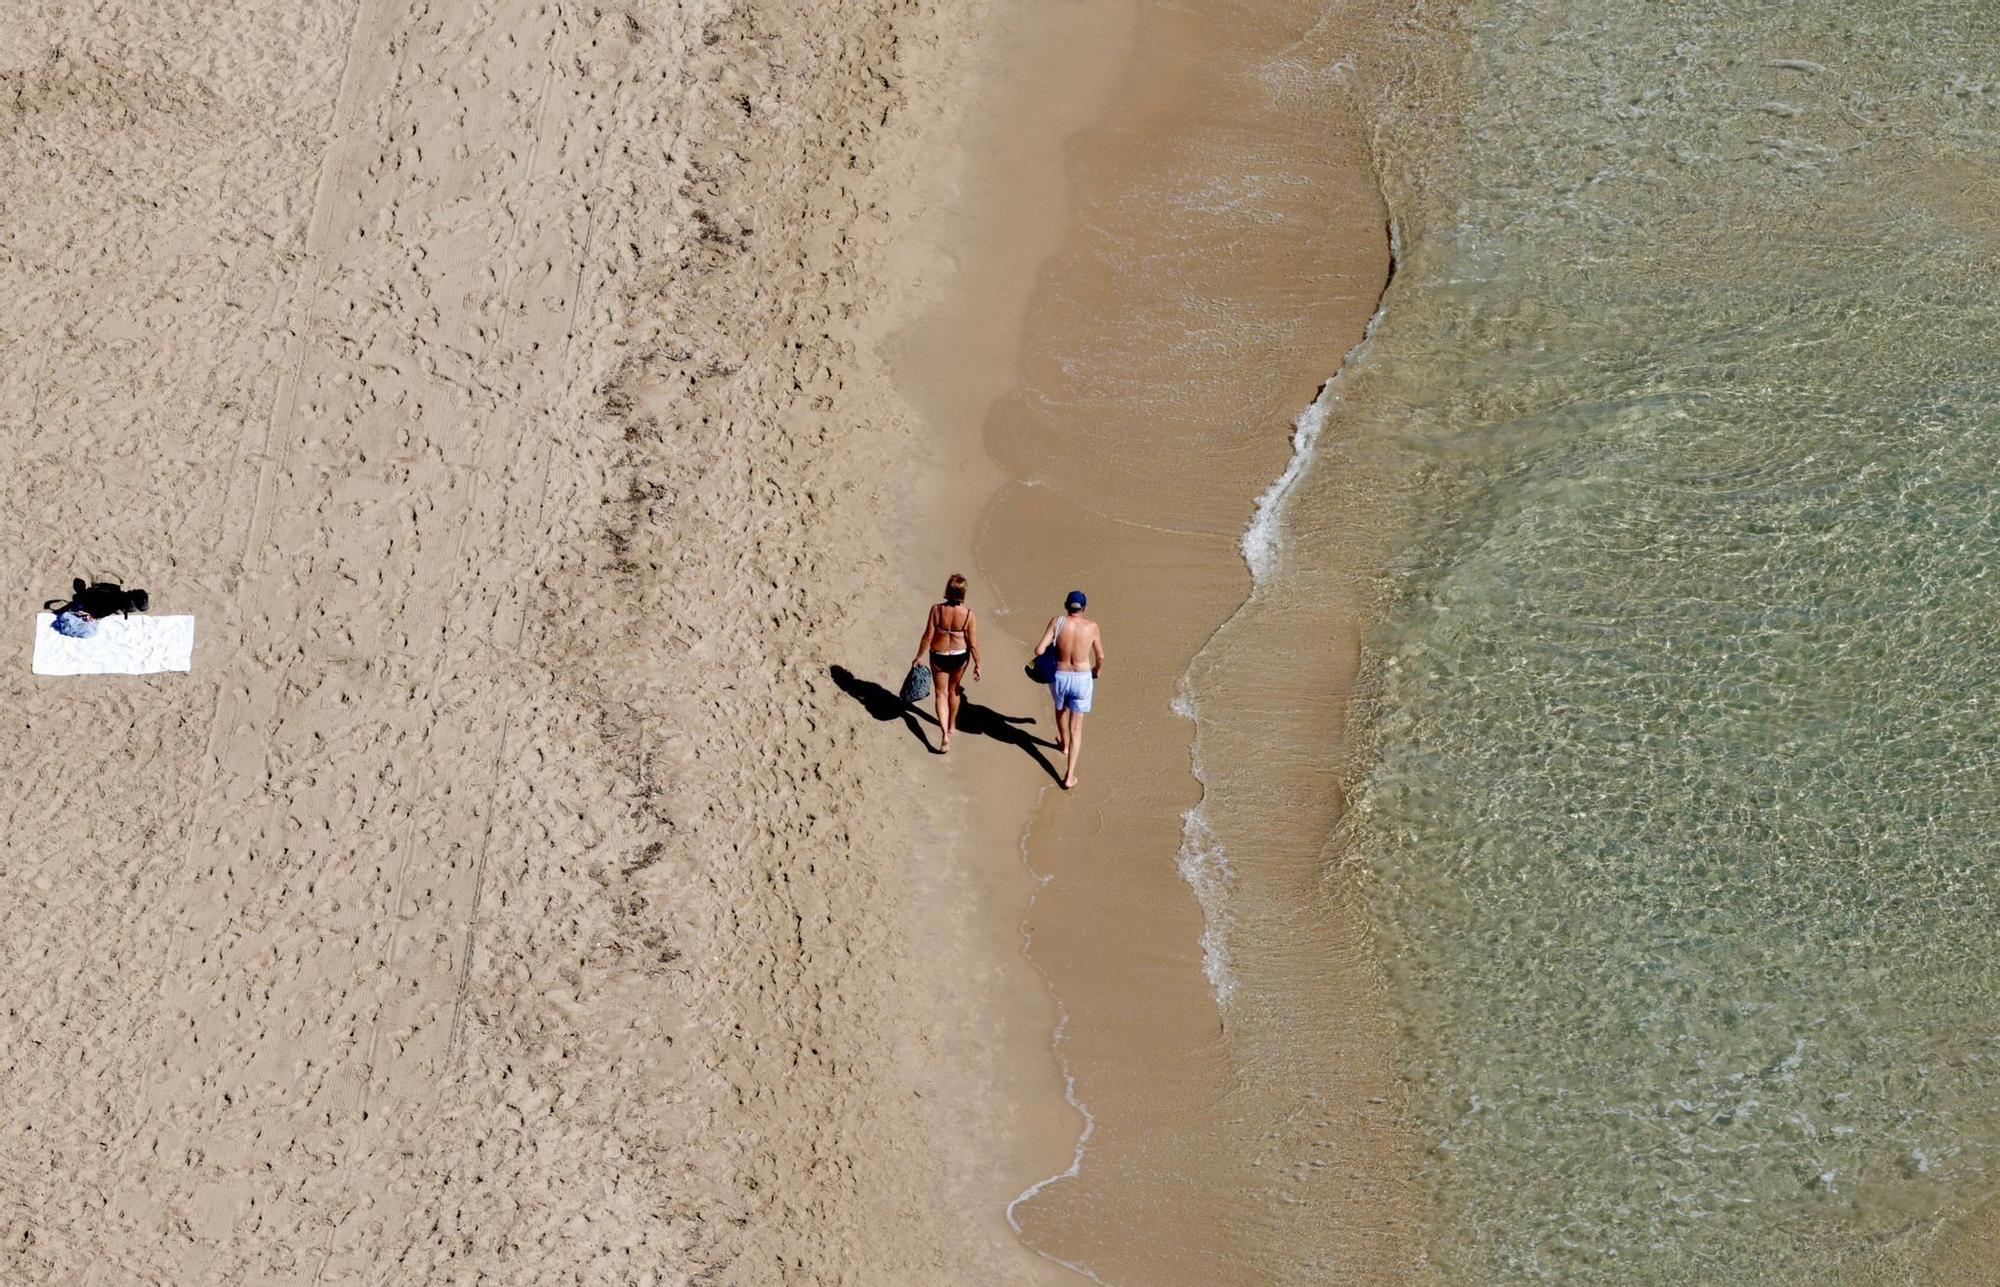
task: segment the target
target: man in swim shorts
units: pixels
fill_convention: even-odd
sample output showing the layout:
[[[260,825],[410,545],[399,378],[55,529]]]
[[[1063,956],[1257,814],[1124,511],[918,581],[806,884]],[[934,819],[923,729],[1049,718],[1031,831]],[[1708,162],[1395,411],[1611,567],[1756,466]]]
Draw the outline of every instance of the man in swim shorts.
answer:
[[[1058,743],[1066,758],[1065,789],[1073,789],[1078,783],[1077,768],[1080,758],[1083,718],[1092,708],[1095,680],[1103,667],[1104,653],[1099,625],[1083,614],[1088,600],[1083,590],[1072,590],[1066,598],[1064,614],[1052,619],[1035,651],[1037,656],[1054,644],[1057,650],[1058,664],[1051,686],[1055,706]]]

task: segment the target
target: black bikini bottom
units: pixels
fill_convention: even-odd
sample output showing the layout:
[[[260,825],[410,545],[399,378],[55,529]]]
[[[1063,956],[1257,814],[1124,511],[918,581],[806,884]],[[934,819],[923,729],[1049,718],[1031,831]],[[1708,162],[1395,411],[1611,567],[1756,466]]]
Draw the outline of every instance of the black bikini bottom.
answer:
[[[933,651],[929,654],[931,669],[949,674],[954,674],[964,667],[969,658],[969,652],[946,654]]]

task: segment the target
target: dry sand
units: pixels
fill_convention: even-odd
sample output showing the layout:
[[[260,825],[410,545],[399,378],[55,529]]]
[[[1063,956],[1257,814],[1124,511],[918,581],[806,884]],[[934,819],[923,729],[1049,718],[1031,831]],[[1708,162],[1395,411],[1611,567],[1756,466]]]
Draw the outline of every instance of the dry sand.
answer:
[[[923,434],[873,356],[877,338],[901,325],[894,287],[924,277],[912,230],[940,178],[932,153],[957,115],[980,8],[929,0],[829,5],[325,2],[16,7],[0,57],[4,319],[5,580],[19,589],[0,749],[8,840],[0,866],[8,1004],[0,1036],[0,1278],[11,1283],[1025,1281],[1049,1270],[1011,1240],[1000,1207],[1049,1162],[1028,1144],[1063,1124],[1052,1063],[1007,1071],[1008,1042],[1043,1041],[1051,1012],[988,949],[978,888],[908,830],[938,807],[908,787],[924,752],[862,703],[909,645],[882,637],[881,605],[909,592],[906,484]],[[28,674],[29,609],[76,574],[120,576],[201,623],[192,677],[37,681]],[[971,1020],[995,994],[1016,996],[1020,1026]],[[941,890],[972,909],[934,914]]]

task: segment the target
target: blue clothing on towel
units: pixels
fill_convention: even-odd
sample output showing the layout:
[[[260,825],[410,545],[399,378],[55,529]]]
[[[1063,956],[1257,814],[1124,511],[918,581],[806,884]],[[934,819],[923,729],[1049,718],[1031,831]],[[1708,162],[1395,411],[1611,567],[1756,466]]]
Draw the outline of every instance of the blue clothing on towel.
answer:
[[[98,623],[86,614],[68,610],[55,614],[52,626],[55,632],[69,638],[85,639],[93,637],[98,632]]]

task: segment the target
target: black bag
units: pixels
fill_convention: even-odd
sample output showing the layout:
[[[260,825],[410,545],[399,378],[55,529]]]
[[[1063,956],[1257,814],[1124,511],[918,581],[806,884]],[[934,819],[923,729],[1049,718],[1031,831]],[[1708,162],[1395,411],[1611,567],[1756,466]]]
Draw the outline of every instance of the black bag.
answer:
[[[930,669],[926,666],[920,664],[912,667],[903,683],[900,694],[901,700],[907,703],[914,703],[926,700],[932,696],[932,677]]]
[[[73,581],[73,596],[68,602],[52,599],[45,602],[43,610],[58,613],[75,610],[100,620],[116,615],[148,611],[150,600],[144,589],[125,590],[119,583],[101,582],[87,585],[80,577]]]

